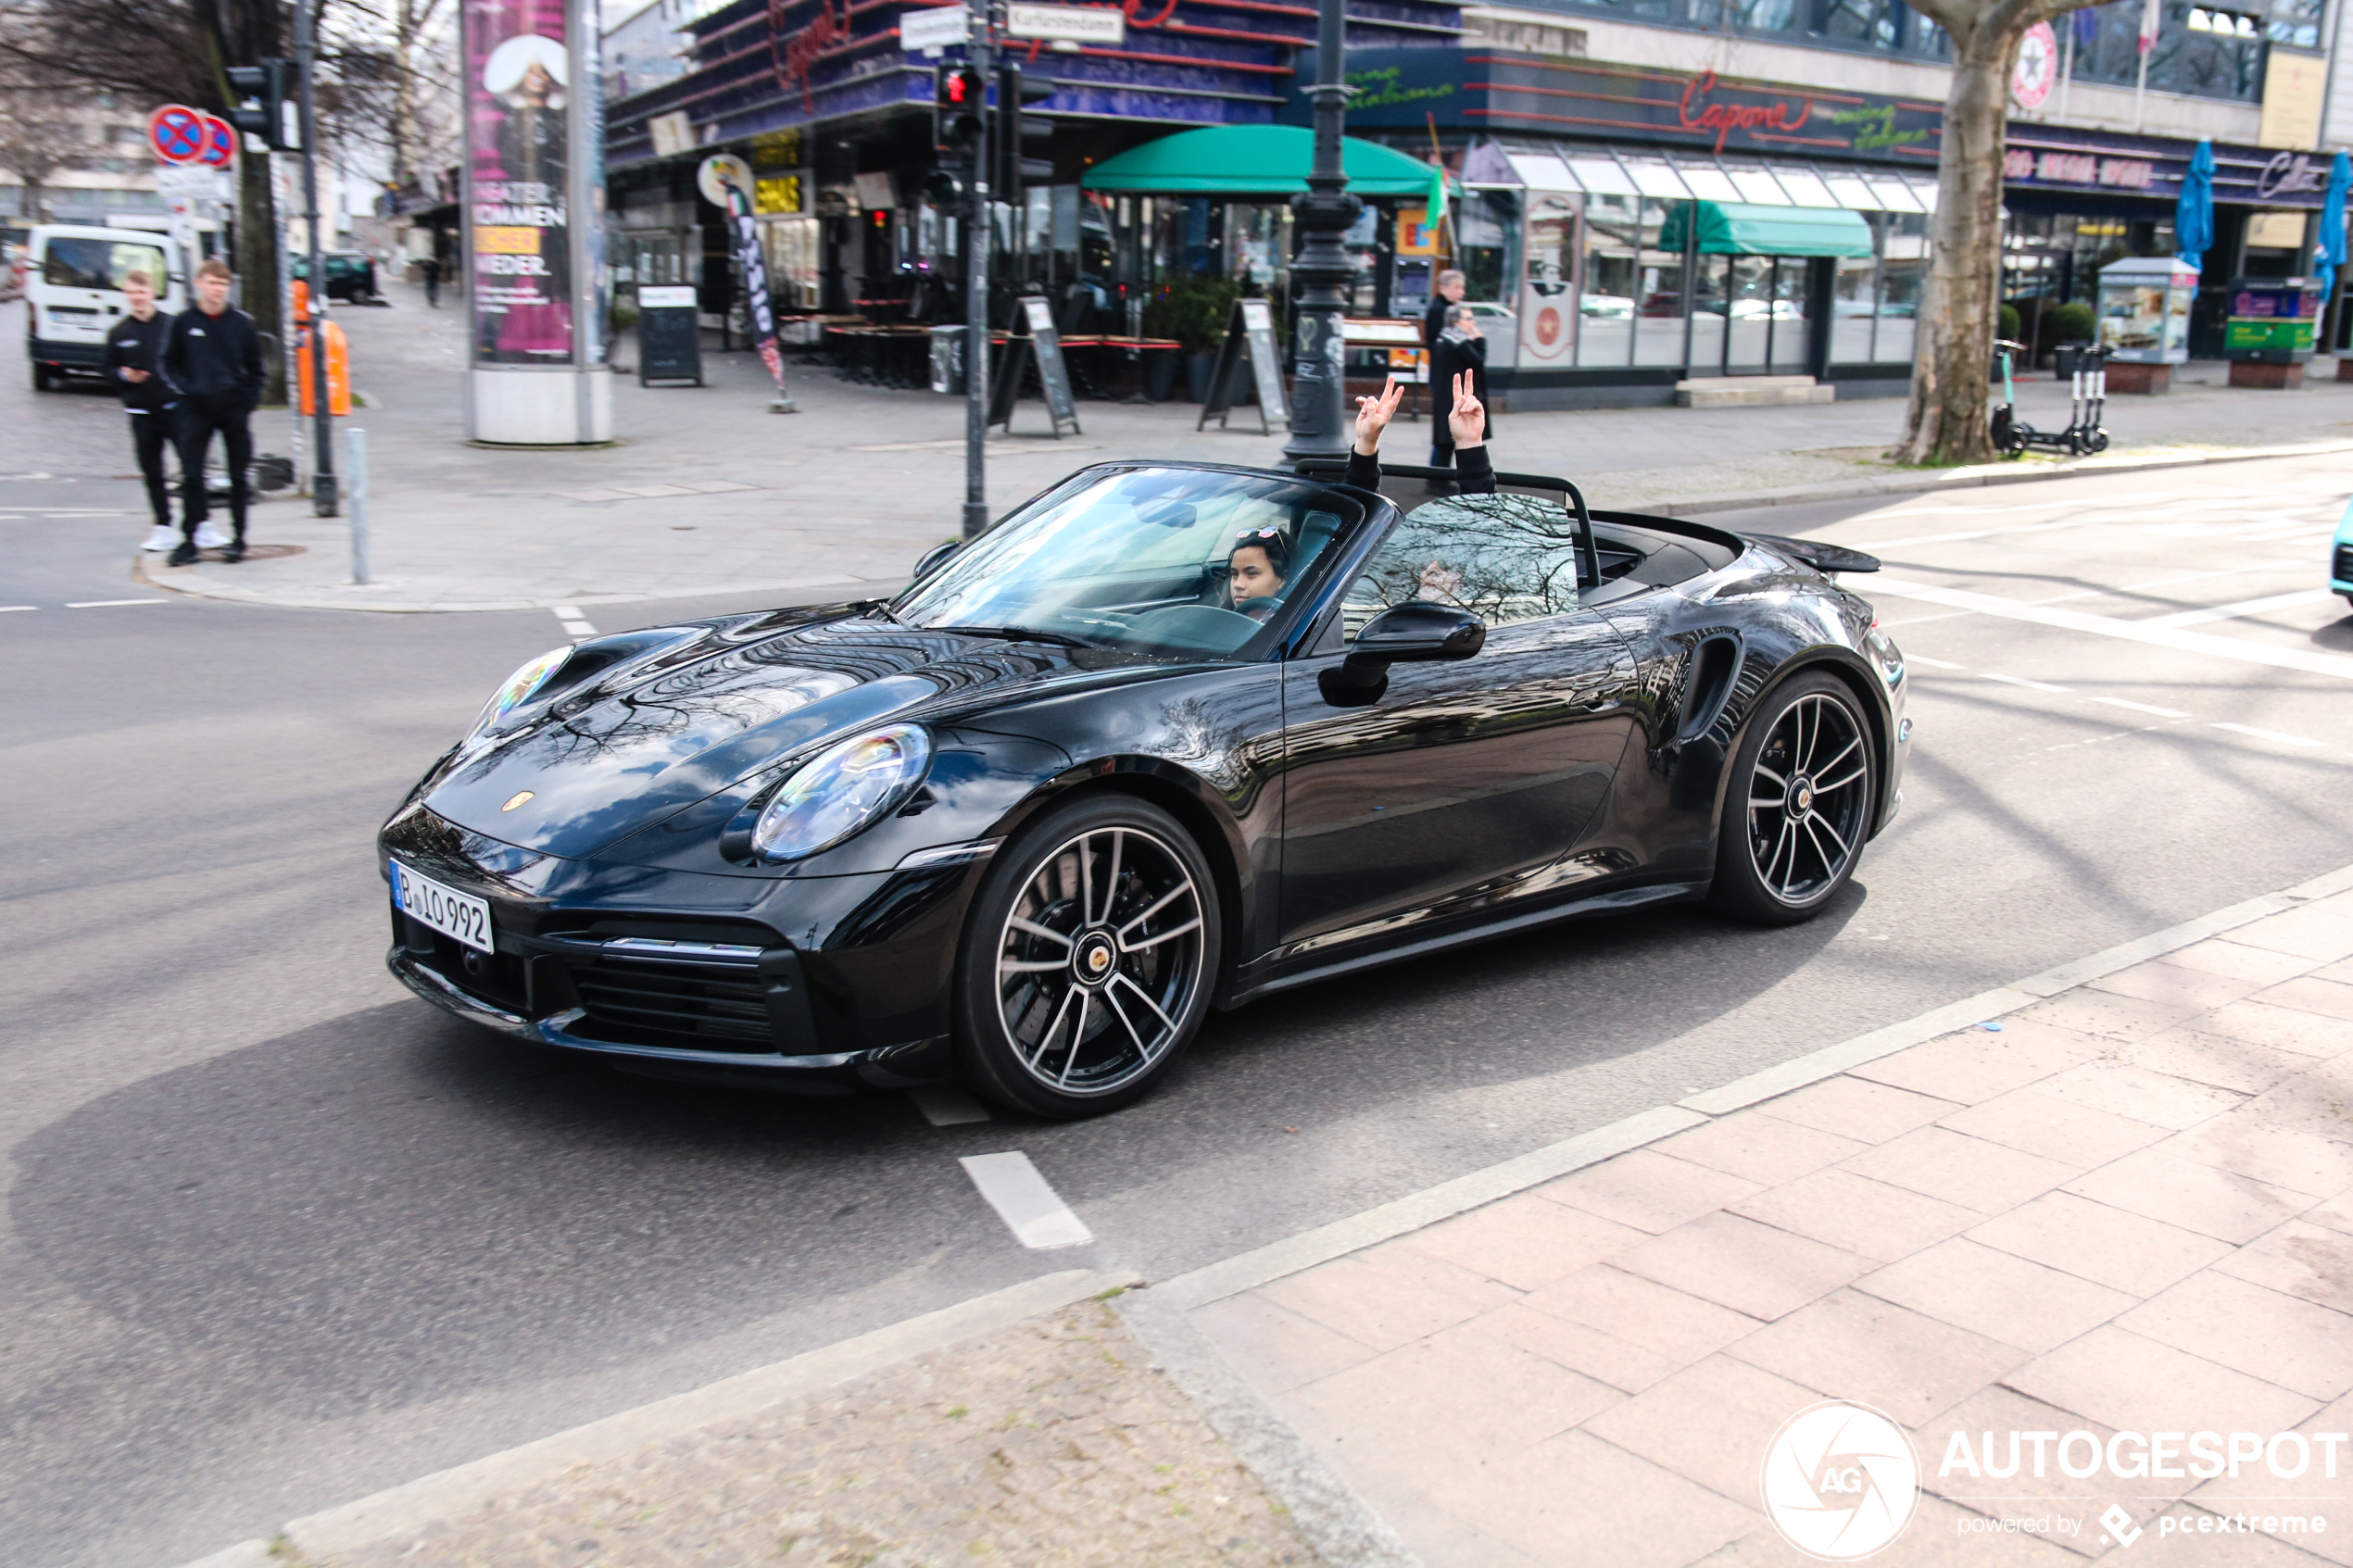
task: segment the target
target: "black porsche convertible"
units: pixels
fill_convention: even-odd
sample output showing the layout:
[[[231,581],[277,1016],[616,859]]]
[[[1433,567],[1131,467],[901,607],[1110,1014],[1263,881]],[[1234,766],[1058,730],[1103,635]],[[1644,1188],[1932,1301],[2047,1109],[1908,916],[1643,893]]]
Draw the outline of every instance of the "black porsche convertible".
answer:
[[[1145,1094],[1216,1009],[1362,968],[1570,918],[1696,898],[1756,922],[1802,922],[1831,901],[1895,808],[1908,734],[1902,656],[1835,574],[1878,565],[1837,547],[1587,508],[1566,481],[1503,474],[1497,495],[1436,495],[1428,470],[1390,469],[1381,493],[1345,484],[1342,473],[1136,460],[1083,469],[967,544],[933,551],[898,597],[669,624],[560,647],[517,671],[380,834],[392,897],[391,970],[422,997],[491,1027],[659,1075],[836,1093],[955,1080],[1002,1104],[1051,1117],[1099,1113]]]

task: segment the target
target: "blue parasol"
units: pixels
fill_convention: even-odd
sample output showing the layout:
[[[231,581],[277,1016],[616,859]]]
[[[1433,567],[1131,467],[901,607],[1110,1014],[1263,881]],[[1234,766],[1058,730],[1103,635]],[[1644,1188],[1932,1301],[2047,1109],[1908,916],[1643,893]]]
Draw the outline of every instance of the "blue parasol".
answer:
[[[2190,267],[2202,268],[2204,253],[2213,245],[2214,232],[2212,205],[2215,161],[2210,141],[2200,141],[2192,157],[2178,197],[2175,225],[2178,258]]]
[[[2320,285],[2321,307],[2324,312],[2334,297],[2336,271],[2344,265],[2347,256],[2347,207],[2348,185],[2353,185],[2353,161],[2342,151],[2334,157],[2324,199],[2315,261],[2315,274]]]

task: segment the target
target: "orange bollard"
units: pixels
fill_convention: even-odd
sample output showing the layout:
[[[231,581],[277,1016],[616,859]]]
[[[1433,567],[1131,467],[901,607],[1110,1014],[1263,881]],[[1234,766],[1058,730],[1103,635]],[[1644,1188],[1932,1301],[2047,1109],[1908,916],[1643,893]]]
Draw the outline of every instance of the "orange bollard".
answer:
[[[330,411],[333,416],[344,417],[352,412],[346,337],[340,326],[331,320],[324,324]],[[307,324],[296,332],[296,353],[299,379],[301,412],[306,418],[316,414],[313,390],[314,358],[309,328]]]

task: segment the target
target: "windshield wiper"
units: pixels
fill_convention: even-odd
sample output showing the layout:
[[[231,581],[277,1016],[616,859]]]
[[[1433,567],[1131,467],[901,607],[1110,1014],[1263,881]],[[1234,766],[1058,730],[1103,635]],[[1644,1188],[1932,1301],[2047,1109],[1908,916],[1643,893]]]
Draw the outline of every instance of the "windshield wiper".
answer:
[[[1054,632],[1019,626],[932,625],[923,629],[976,636],[994,637],[1009,640],[1032,641],[1073,647],[1099,647],[1102,646],[1085,639]]]

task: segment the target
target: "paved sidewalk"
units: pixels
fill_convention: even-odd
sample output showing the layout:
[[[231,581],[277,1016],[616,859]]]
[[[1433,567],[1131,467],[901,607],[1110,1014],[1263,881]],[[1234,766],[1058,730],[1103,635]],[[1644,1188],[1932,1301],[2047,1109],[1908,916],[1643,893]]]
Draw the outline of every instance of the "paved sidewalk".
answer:
[[[2268,916],[1711,1121],[1521,1194],[1196,1309],[1190,1319],[1432,1568],[1803,1562],[1760,1512],[1760,1467],[1781,1424],[1826,1398],[1870,1404],[1909,1429],[1922,1471],[1918,1516],[1877,1562],[2055,1565],[2108,1555],[2135,1563],[2353,1564],[2353,1447],[2312,1441],[2310,1469],[2287,1481],[2251,1462],[2231,1479],[2089,1477],[1943,1474],[1955,1435],[1990,1466],[2007,1464],[2010,1433],[2175,1434],[2201,1433],[2353,1433],[2353,892]]]
[[[925,548],[954,533],[964,485],[960,400],[853,384],[815,365],[792,369],[799,415],[768,415],[765,373],[749,354],[706,355],[710,386],[643,389],[629,375],[614,378],[617,445],[600,450],[524,451],[470,447],[463,442],[460,309],[426,309],[417,290],[395,285],[392,308],[338,311],[351,341],[355,384],[368,405],[346,422],[366,429],[371,451],[373,583],[351,584],[346,524],[310,517],[307,501],[284,496],[257,509],[256,538],[297,552],[229,568],[213,561],[181,570],[142,560],[149,581],[178,590],[279,605],[386,609],[484,609],[736,593],[856,597],[869,583],[894,586]],[[1878,459],[1902,425],[1902,399],[1876,399],[1803,408],[1707,410],[1635,409],[1506,415],[1498,420],[1498,450],[1505,466],[1571,475],[1596,505],[1676,510],[1983,483],[1986,473],[1896,470]],[[2171,461],[2317,443],[2353,445],[2353,391],[2322,360],[2305,390],[2291,394],[2228,389],[2219,365],[2189,366],[2173,395],[2111,401],[2115,450],[2095,466]],[[1194,405],[1079,404],[1084,435],[1051,440],[1039,404],[1022,405],[1014,435],[992,441],[988,496],[999,514],[1081,464],[1112,457],[1177,457],[1255,464],[1277,461],[1283,436],[1258,434],[1253,413],[1238,409],[1229,429],[1197,432]],[[2065,423],[2066,388],[2045,378],[2020,385],[2023,417],[2054,427]],[[257,415],[258,447],[287,449],[288,415]],[[1391,449],[1420,461],[1427,420],[1396,426]],[[2034,458],[1992,471],[2000,480],[2058,470],[2063,466]]]

